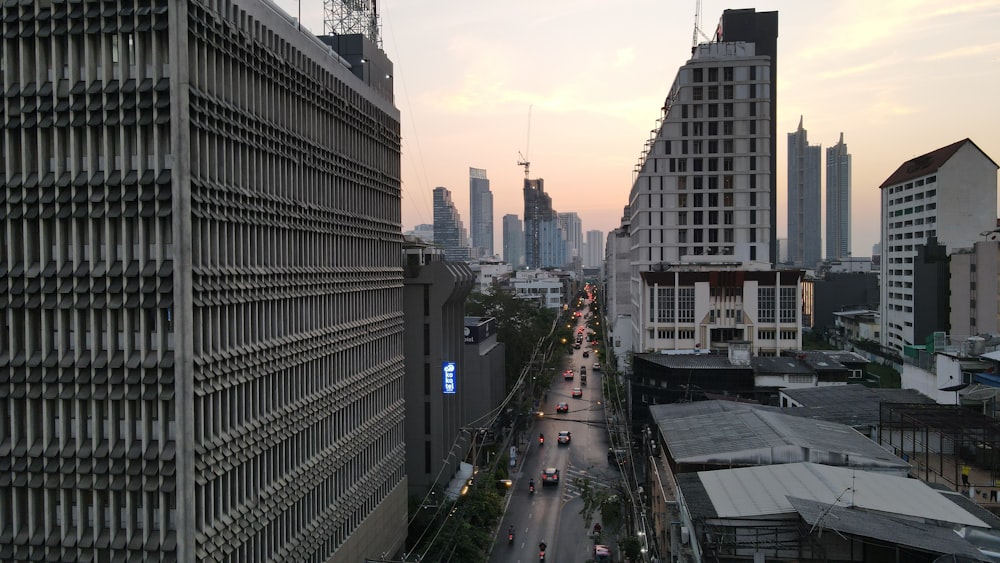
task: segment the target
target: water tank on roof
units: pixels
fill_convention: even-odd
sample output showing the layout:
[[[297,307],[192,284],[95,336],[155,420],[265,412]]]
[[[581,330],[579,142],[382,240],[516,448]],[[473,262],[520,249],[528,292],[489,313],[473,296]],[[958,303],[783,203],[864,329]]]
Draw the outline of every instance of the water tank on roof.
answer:
[[[978,356],[985,353],[986,341],[984,338],[977,336],[970,336],[966,342],[966,352],[968,356]]]

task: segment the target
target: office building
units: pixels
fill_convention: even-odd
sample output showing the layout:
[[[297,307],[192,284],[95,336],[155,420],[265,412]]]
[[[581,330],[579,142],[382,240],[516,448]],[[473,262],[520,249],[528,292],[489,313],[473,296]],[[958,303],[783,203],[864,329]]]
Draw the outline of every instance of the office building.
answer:
[[[525,254],[524,233],[521,221],[516,214],[505,214],[502,221],[503,235],[503,259],[515,270],[525,265]]]
[[[433,191],[434,239],[435,245],[444,250],[446,259],[452,261],[468,261],[471,256],[471,250],[467,242],[467,234],[457,209],[452,200],[450,190],[443,187],[436,187]]]
[[[407,422],[405,432],[407,448],[406,465],[410,495],[422,498],[434,484],[445,485],[456,475],[471,443],[469,435],[461,430],[466,421],[465,404],[476,388],[464,362],[464,303],[474,284],[476,278],[465,262],[448,261],[444,250],[408,240],[403,249],[404,269],[404,295],[403,304],[405,331],[404,346],[406,361],[405,393]]]
[[[832,261],[845,260],[851,256],[851,157],[841,132],[838,143],[826,149],[826,259]]]
[[[97,3],[35,2],[4,5],[0,51],[0,88],[6,94],[0,175],[3,179],[0,353],[0,475],[0,561],[359,561],[402,549],[407,523],[404,428],[399,114],[391,97],[391,62],[372,55],[376,76],[365,75],[269,3],[250,0],[218,2],[120,0]]]
[[[796,132],[788,134],[787,224],[789,245],[789,253],[788,262],[792,265],[811,269],[816,267],[821,259],[821,149],[820,145],[809,145],[806,131],[801,117]]]
[[[568,264],[577,258],[582,258],[583,236],[582,223],[579,216],[576,212],[557,213],[558,223],[560,228],[566,241],[566,258],[563,263]]]
[[[602,231],[598,230],[588,230],[586,233],[585,254],[585,258],[583,263],[585,267],[594,268],[602,268],[604,260],[604,235]]]
[[[935,331],[948,331],[948,256],[958,249],[972,248],[997,228],[997,164],[968,138],[903,162],[880,186],[882,215],[881,238],[881,345],[899,352],[909,345],[922,345]]]
[[[485,169],[469,168],[470,184],[470,216],[472,240],[472,257],[477,258],[494,256],[493,205],[493,195],[490,189],[490,183]]]

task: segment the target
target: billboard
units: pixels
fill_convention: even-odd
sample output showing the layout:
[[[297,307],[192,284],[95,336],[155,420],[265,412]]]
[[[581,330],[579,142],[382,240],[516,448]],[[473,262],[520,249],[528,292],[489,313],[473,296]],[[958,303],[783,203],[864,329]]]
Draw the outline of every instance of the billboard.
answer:
[[[445,394],[456,394],[456,362],[444,362],[442,369],[442,392]]]

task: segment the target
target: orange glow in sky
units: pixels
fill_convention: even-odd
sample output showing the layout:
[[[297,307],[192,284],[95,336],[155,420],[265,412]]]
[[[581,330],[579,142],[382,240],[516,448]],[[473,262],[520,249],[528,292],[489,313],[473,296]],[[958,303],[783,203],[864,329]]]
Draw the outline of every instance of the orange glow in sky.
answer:
[[[557,212],[578,212],[585,230],[618,228],[633,180],[632,173],[677,71],[690,56],[696,1],[632,0],[561,0],[531,1],[385,0],[378,2],[384,49],[394,64],[395,102],[402,115],[403,230],[433,221],[432,192],[436,186],[448,187],[465,225],[469,227],[468,167],[486,168],[494,196],[495,251],[500,252],[503,214],[523,216],[521,152],[530,160],[531,177],[543,179]],[[880,214],[879,186],[903,161],[968,137],[994,160],[1000,162],[1000,41],[1000,1],[867,0],[724,2],[703,0],[701,28],[710,36],[724,8],[779,12],[777,145],[778,237],[785,237],[786,138],[803,116],[810,144],[835,145],[842,131],[853,160],[851,254],[868,257],[879,236]],[[322,0],[301,0],[302,24],[318,35],[322,30]],[[279,0],[275,3],[293,16],[299,12],[299,1]]]

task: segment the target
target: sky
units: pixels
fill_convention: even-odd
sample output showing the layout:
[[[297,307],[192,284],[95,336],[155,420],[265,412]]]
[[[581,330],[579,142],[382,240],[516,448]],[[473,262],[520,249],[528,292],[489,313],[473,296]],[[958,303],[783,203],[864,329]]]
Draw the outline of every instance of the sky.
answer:
[[[513,213],[523,218],[523,157],[530,162],[530,177],[541,178],[557,212],[577,212],[585,230],[609,231],[618,227],[633,183],[633,171],[679,68],[690,58],[697,0],[548,0],[544,1],[384,0],[378,2],[383,49],[394,63],[395,101],[402,118],[402,230],[433,221],[432,190],[439,185],[448,188],[465,226],[469,228],[469,167],[486,169],[494,199],[495,252],[502,252],[502,216]],[[779,12],[777,142],[778,238],[786,237],[787,134],[796,130],[801,116],[810,144],[823,146],[825,199],[825,148],[836,144],[841,132],[853,158],[851,248],[853,256],[869,256],[880,235],[880,185],[904,161],[968,137],[1000,164],[1000,0],[865,0],[729,2],[702,0],[701,27],[710,36],[723,10],[745,8]],[[323,0],[274,0],[315,34],[322,34]]]

